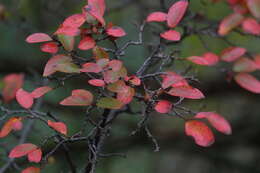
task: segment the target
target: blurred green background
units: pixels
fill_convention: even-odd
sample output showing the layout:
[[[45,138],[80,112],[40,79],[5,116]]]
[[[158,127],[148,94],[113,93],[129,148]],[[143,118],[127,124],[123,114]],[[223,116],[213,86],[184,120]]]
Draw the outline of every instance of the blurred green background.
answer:
[[[260,131],[260,116],[259,111],[260,97],[241,88],[232,81],[227,83],[226,76],[220,69],[231,68],[226,64],[220,64],[216,68],[195,66],[190,73],[200,79],[201,83],[195,84],[206,94],[206,99],[197,101],[186,101],[185,105],[195,110],[216,111],[228,119],[232,123],[233,133],[230,137],[216,132],[216,143],[211,148],[202,148],[198,146],[188,137],[184,135],[184,122],[177,117],[161,115],[154,113],[150,126],[151,130],[160,144],[161,151],[154,154],[152,142],[142,132],[135,136],[129,136],[139,119],[138,115],[132,115],[122,114],[115,122],[111,131],[111,135],[107,141],[104,150],[107,152],[126,153],[128,158],[112,157],[102,159],[98,165],[97,173],[200,173],[260,173],[260,141],[259,137]],[[5,18],[0,21],[0,75],[3,76],[10,73],[24,73],[26,77],[25,89],[31,90],[40,84],[43,69],[50,56],[49,54],[40,52],[38,44],[29,45],[24,40],[30,34],[36,32],[53,33],[65,18],[75,13],[79,13],[86,1],[82,0],[0,0],[0,6],[5,7]],[[127,36],[119,40],[119,44],[129,40],[137,40],[137,30],[134,24],[142,22],[150,12],[160,10],[160,0],[107,0],[107,6],[106,21],[111,21],[125,29]],[[41,110],[54,112],[59,118],[65,121],[69,129],[69,134],[73,134],[86,125],[82,120],[84,112],[81,108],[69,108],[61,106],[57,103],[70,94],[72,89],[87,88],[86,79],[73,78],[65,83],[66,87],[60,88],[46,95]],[[181,51],[181,57],[186,57],[192,55],[200,55],[208,50],[218,53],[229,45],[222,40],[215,37],[191,35],[183,40],[181,44],[169,46],[169,52],[175,49]],[[152,32],[159,32],[163,30],[158,24],[149,24],[145,32],[145,47],[131,47],[126,51],[126,56],[122,58],[131,73],[135,72],[142,63],[149,53],[148,44],[156,44],[159,39],[152,36]],[[199,14],[214,22],[218,22],[232,11],[224,2],[213,4],[206,0],[192,0],[190,8],[191,12]],[[233,32],[226,38],[237,46],[245,47],[252,54],[259,53],[260,39]],[[65,163],[63,153],[58,151],[53,156],[42,172],[51,173],[68,173],[68,165]],[[87,159],[85,142],[69,145],[75,162],[80,170]],[[37,122],[30,134],[28,142],[39,144],[52,133],[42,124]],[[0,140],[0,166],[5,164],[6,154],[6,149],[9,151],[15,145],[16,135],[11,136]],[[167,69],[181,71],[191,64],[181,62]],[[18,164],[22,169],[29,165],[25,159],[18,159]],[[51,142],[43,148],[46,153],[55,145]],[[166,7],[170,6],[175,0],[166,0]],[[82,51],[82,56],[90,57],[91,53]],[[191,26],[202,25],[193,21],[185,21],[191,23]],[[203,46],[202,39],[207,43],[208,49]],[[17,108],[19,107],[14,103],[8,107]],[[133,107],[137,108],[140,103],[134,102]],[[101,114],[102,110],[97,110],[96,114]],[[259,73],[254,74],[260,79]],[[93,87],[88,89],[95,90]],[[9,170],[11,173],[15,170]]]

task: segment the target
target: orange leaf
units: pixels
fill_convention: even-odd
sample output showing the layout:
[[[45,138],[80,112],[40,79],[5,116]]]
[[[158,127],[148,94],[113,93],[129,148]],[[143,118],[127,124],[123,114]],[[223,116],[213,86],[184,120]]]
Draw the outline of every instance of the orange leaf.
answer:
[[[0,132],[0,138],[2,138],[6,136],[13,130],[21,130],[22,128],[22,121],[21,123],[22,118],[20,117],[13,117],[11,118],[5,123]]]
[[[3,92],[2,91],[3,98],[5,103],[7,103],[14,99],[18,90],[19,89],[23,86],[24,80],[24,75],[22,74],[18,74],[12,73],[14,74],[10,74],[4,77],[3,81],[4,85]]]
[[[40,173],[40,168],[34,167],[29,167],[23,170],[22,169],[22,173]]]
[[[66,135],[67,135],[67,126],[62,122],[53,122],[49,120],[48,121],[48,126],[52,127],[54,129],[60,133]]]
[[[28,160],[31,162],[39,163],[40,162],[42,157],[42,153],[41,149],[36,149],[28,153]]]
[[[21,88],[16,92],[16,99],[17,101],[23,108],[28,109],[32,107],[33,103],[33,97],[30,93],[26,91]]]
[[[201,112],[197,114],[196,114],[195,118],[204,118],[208,120],[212,126],[220,132],[224,133],[224,134],[228,135],[232,134],[232,130],[230,125],[228,121],[225,118],[218,114],[214,112]]]
[[[91,105],[93,100],[93,96],[89,91],[81,89],[77,89],[72,91],[72,95],[66,98],[62,101],[60,103],[61,105],[68,106],[87,106]]]
[[[204,147],[208,147],[212,145],[214,142],[215,141],[214,136],[212,132],[208,126],[202,122],[195,120],[190,120],[185,123],[185,131],[187,136],[192,136],[195,141],[196,144]]]
[[[16,158],[24,156],[28,154],[38,148],[36,145],[29,143],[24,143],[26,144],[21,144],[12,149],[10,153],[9,154],[9,158]]]

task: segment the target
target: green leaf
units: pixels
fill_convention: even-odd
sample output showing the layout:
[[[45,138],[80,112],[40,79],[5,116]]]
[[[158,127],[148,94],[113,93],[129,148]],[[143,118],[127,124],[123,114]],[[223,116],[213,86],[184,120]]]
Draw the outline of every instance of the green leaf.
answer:
[[[111,97],[110,98],[108,97],[103,97],[105,98],[101,98],[97,103],[97,106],[102,108],[113,109],[120,109],[123,105],[123,103],[116,99]]]
[[[66,51],[70,51],[69,52],[73,50],[74,48],[74,46],[75,40],[73,36],[64,35],[62,34],[58,34],[58,39],[61,43]]]

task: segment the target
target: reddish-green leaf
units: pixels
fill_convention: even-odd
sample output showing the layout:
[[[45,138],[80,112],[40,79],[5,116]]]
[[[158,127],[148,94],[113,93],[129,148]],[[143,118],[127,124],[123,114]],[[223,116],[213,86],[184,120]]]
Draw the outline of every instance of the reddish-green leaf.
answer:
[[[135,94],[135,90],[132,88],[128,86],[125,86],[124,89],[123,89],[117,93],[117,100],[121,101],[123,104],[128,104],[132,101]]]
[[[191,136],[195,141],[196,144],[200,146],[207,147],[211,146],[214,142],[215,141],[214,136],[212,132],[208,126],[202,122],[195,120],[190,120],[185,123],[185,131],[187,136]]]
[[[26,42],[29,43],[38,43],[43,42],[52,41],[52,38],[48,35],[44,33],[35,33],[33,34],[32,34],[26,38]]]
[[[193,56],[186,58],[190,61],[194,63],[199,65],[212,66],[217,64],[219,60],[218,56],[216,54],[208,52],[209,53],[205,53],[202,57],[200,56]]]
[[[97,21],[101,23],[103,27],[104,25],[105,27],[105,21],[103,17],[105,10],[105,4],[104,0],[88,0],[88,5],[86,6],[85,7],[86,12],[92,16],[97,19]]]
[[[75,41],[74,36],[66,35],[62,34],[58,34],[58,38],[65,50],[70,52],[71,51],[74,49],[74,45]]]
[[[99,107],[109,109],[120,109],[124,104],[120,101],[114,98],[110,97],[103,97],[105,98],[100,98],[102,99],[98,100],[97,105]]]
[[[23,170],[22,169],[22,173],[40,173],[40,168],[34,167],[29,167]]]
[[[195,88],[193,88],[190,86],[184,85],[186,86],[181,86],[175,87],[171,89],[166,93],[173,96],[175,96],[191,99],[201,99],[205,98],[205,97],[201,91]]]
[[[220,132],[224,133],[224,134],[228,135],[232,134],[232,130],[230,125],[228,121],[225,118],[218,114],[214,112],[201,112],[197,114],[196,114],[195,118],[204,118],[208,120],[212,126]]]
[[[10,74],[6,76],[5,76],[3,80],[4,86],[2,94],[3,98],[5,103],[7,103],[14,99],[16,95],[17,90],[21,88],[23,86],[24,80],[24,75],[22,74],[18,74],[12,73],[14,74]]]
[[[256,70],[257,68],[257,67],[256,63],[252,60],[248,59],[250,58],[243,58],[245,57],[241,58],[235,62],[233,67],[233,71],[238,72],[252,72]]]
[[[80,29],[75,27],[68,26],[64,26],[63,24],[61,25],[60,26],[54,34],[59,36],[60,35],[68,36],[68,38],[74,42],[74,40],[72,40],[73,37],[79,35],[80,33]],[[64,38],[60,38],[59,37],[60,41],[63,41],[60,39],[64,39]]]
[[[95,40],[91,37],[87,36],[83,38],[80,42],[78,46],[79,49],[84,50],[88,50],[94,48],[96,44]]]
[[[159,113],[164,113],[162,114],[169,113],[171,111],[172,107],[172,103],[166,100],[160,100],[155,106],[155,110]]]
[[[9,119],[3,126],[0,132],[0,138],[2,138],[6,136],[13,130],[21,130],[22,128],[22,121],[21,123],[22,118],[20,117],[13,117]]]
[[[121,69],[123,64],[122,61],[118,60],[113,60],[109,62],[108,65],[112,70],[113,71],[117,72],[118,71]]]
[[[45,43],[40,46],[42,47],[40,47],[42,52],[46,52],[49,53],[54,54],[58,52],[58,47],[57,43],[53,42],[48,42],[50,43]]]
[[[260,19],[260,1],[258,0],[246,0],[248,8],[249,8],[249,10],[253,16],[257,18],[258,19]]]
[[[48,126],[49,126],[58,132],[62,134],[67,135],[67,126],[62,122],[55,122],[48,120]]]
[[[165,32],[160,34],[161,37],[167,40],[172,41],[179,41],[181,38],[181,34],[177,31],[173,30],[169,30]]]
[[[93,86],[101,87],[105,86],[105,82],[103,80],[99,79],[92,79],[88,81],[89,84]]]
[[[240,13],[234,13],[224,18],[221,22],[219,26],[219,27],[218,31],[219,35],[223,36],[227,34],[233,29],[241,24],[244,18]]]
[[[36,149],[28,153],[28,160],[31,162],[39,163],[40,162],[42,157],[42,153],[41,149]]]
[[[21,88],[16,92],[16,99],[17,101],[23,108],[28,109],[32,107],[33,103],[33,97],[30,93],[26,91]]]
[[[149,14],[148,18],[147,16],[146,22],[163,22],[167,20],[167,14],[162,12],[154,12],[150,14]]]
[[[260,81],[258,80],[253,76],[247,73],[240,73],[235,76],[235,81],[243,88],[254,93],[260,94]]]
[[[187,3],[189,2],[185,0],[181,0],[173,4],[170,8],[168,12],[167,18],[167,22],[168,26],[172,28],[177,26],[183,17],[187,9],[189,3]]]
[[[108,28],[106,31],[106,32],[109,36],[116,37],[122,37],[126,35],[126,33],[122,28],[117,26],[115,26]]]
[[[113,92],[118,93],[123,90],[126,89],[126,85],[124,81],[120,80],[117,81],[108,85],[107,88],[109,91]]]
[[[245,32],[255,35],[259,35],[260,33],[260,26],[258,22],[253,18],[245,18],[247,19],[243,20],[242,27]]]
[[[44,87],[40,87],[34,90],[31,94],[33,98],[37,98],[41,97],[47,93],[52,90],[52,88],[48,86],[42,86]]]
[[[9,154],[9,158],[16,158],[24,156],[37,149],[38,147],[36,145],[29,143],[24,143],[26,144],[21,144],[12,149],[10,153]]]
[[[95,59],[97,60],[105,58],[108,59],[109,57],[108,53],[102,48],[98,46],[97,46],[93,48],[93,54]]]
[[[221,54],[221,58],[223,61],[230,62],[234,61],[245,54],[246,53],[246,49],[245,48],[237,47],[229,47],[225,49],[224,49]]]
[[[60,103],[61,105],[68,106],[86,106],[91,105],[93,101],[93,97],[92,93],[89,92],[89,91],[81,89],[77,89],[72,91],[72,95],[66,98],[62,101]]]
[[[73,63],[71,57],[70,57],[63,55],[55,55],[57,56],[53,56],[47,63],[45,67],[43,76],[48,76],[58,71],[60,72],[69,73],[80,73],[80,70],[78,66]]]
[[[86,63],[82,65],[81,73],[82,72],[87,72],[98,73],[102,71],[102,69],[98,64],[94,63]]]

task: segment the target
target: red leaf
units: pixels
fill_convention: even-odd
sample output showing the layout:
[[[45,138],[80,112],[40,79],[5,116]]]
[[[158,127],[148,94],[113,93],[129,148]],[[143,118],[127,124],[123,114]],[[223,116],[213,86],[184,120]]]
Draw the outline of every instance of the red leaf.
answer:
[[[235,78],[234,78],[237,83],[243,88],[254,93],[260,94],[260,81],[258,80],[253,76],[247,73],[240,73],[236,75]]]
[[[55,122],[48,120],[48,126],[52,127],[54,129],[60,133],[66,135],[67,135],[67,126],[62,122]]]
[[[179,41],[181,38],[181,36],[179,32],[174,30],[169,30],[165,32],[160,34],[161,37],[167,40],[174,41]]]
[[[247,19],[243,20],[242,27],[245,32],[255,35],[259,35],[260,33],[260,26],[256,20],[252,18],[245,18]]]
[[[47,93],[52,90],[52,88],[48,86],[42,86],[44,87],[40,87],[34,90],[31,94],[33,98],[37,98],[41,97]]]
[[[260,55],[256,55],[254,58],[254,61],[258,69],[260,69]]]
[[[177,26],[183,17],[187,9],[189,3],[187,3],[189,2],[185,0],[181,0],[173,4],[170,8],[168,12],[167,18],[167,22],[168,26],[172,28]]]
[[[20,117],[13,117],[11,118],[5,123],[0,132],[0,138],[2,138],[6,136],[13,130],[21,130],[22,128],[22,121],[21,123],[22,118]]]
[[[29,143],[24,143],[26,144],[21,144],[12,149],[10,153],[9,154],[9,158],[16,158],[24,156],[28,154],[34,150],[38,148],[36,145]]]
[[[187,136],[192,136],[195,141],[196,144],[204,147],[208,147],[212,145],[214,142],[215,141],[214,136],[212,132],[208,126],[202,122],[195,120],[190,120],[185,123],[185,131]]]
[[[24,91],[21,87],[16,93],[16,99],[17,101],[23,108],[28,109],[32,107],[33,103],[33,98],[31,94],[26,91]]]
[[[253,61],[248,58],[245,58],[243,57],[241,58],[235,62],[233,67],[233,71],[238,72],[252,72],[256,70],[257,68],[257,64]]]
[[[88,5],[86,6],[85,7],[86,12],[98,20],[102,25],[103,26],[105,25],[105,21],[103,17],[104,16],[105,8],[105,4],[104,0],[88,0]]]
[[[116,26],[115,26],[108,28],[106,31],[107,34],[114,37],[122,37],[126,35],[125,31],[120,27]]]
[[[224,18],[221,22],[219,26],[219,27],[218,31],[219,35],[223,36],[227,34],[233,29],[241,24],[244,18],[241,14],[237,13],[234,13]]]
[[[24,75],[22,74],[18,74],[12,73],[14,74],[10,74],[6,76],[5,76],[3,80],[4,86],[2,94],[4,102],[7,103],[8,103],[15,98],[16,94],[17,91],[23,86],[24,80]]]
[[[41,45],[41,51],[44,52],[50,53],[54,54],[58,52],[58,45],[54,42],[48,42],[50,43],[45,43]]]
[[[68,106],[86,106],[91,105],[91,104],[93,100],[93,96],[89,91],[81,89],[77,89],[72,91],[72,95],[66,98],[62,101],[60,103],[61,105]]]
[[[212,112],[201,112],[197,114],[196,114],[195,118],[204,118],[208,120],[212,126],[220,132],[224,133],[224,134],[228,135],[232,134],[232,130],[230,125],[228,121],[220,115],[216,113]]]
[[[221,58],[223,61],[230,62],[234,61],[245,54],[246,53],[246,49],[245,48],[237,47],[231,47],[224,49],[221,54]]]
[[[166,75],[162,75],[163,80],[162,83],[162,88],[165,89],[171,86],[174,87],[186,85],[188,85],[187,81],[181,76],[177,74],[174,72],[166,72]]]
[[[44,33],[35,33],[33,34],[32,34],[26,38],[26,42],[29,43],[38,43],[43,42],[52,41],[52,38],[48,35]]]
[[[23,170],[22,169],[22,173],[40,173],[40,168],[34,167],[29,167]]]
[[[105,86],[105,82],[103,80],[99,79],[92,79],[88,81],[89,84],[94,86],[101,87]]]
[[[147,17],[146,22],[163,22],[167,20],[167,14],[162,12],[154,12],[152,13]]]
[[[63,21],[63,26],[65,26],[77,28],[84,24],[85,20],[86,20],[83,14],[75,14],[65,19],[64,23]]]
[[[205,53],[202,57],[198,56],[193,56],[186,58],[190,61],[194,63],[199,65],[212,66],[217,64],[219,60],[218,56],[216,54],[208,52],[209,53]]]
[[[82,72],[87,72],[98,73],[102,71],[102,69],[98,64],[94,63],[87,63],[83,64],[81,71]]]
[[[36,149],[28,153],[28,160],[31,162],[39,163],[40,162],[42,157],[42,153],[41,149]]]
[[[112,71],[118,72],[116,71],[119,71],[122,67],[122,63],[123,65],[122,61],[117,60],[113,60],[108,63],[108,64],[111,69],[112,67]]]
[[[172,107],[172,103],[166,100],[160,100],[155,106],[155,110],[159,113],[164,113],[162,114],[169,113],[171,111]]]
[[[78,46],[79,49],[84,50],[88,50],[94,48],[96,44],[95,40],[91,37],[87,36],[83,38],[80,42]]]
[[[76,36],[80,34],[80,29],[78,28],[73,27],[69,26],[60,25],[56,32],[53,34],[57,35],[61,35],[72,36],[72,37]]]
[[[141,81],[137,76],[133,75],[128,77],[127,75],[124,79],[124,80],[132,84],[132,85],[139,86],[141,85]]]
[[[190,86],[177,86],[179,87],[175,87],[171,89],[171,90],[166,93],[173,96],[175,96],[191,99],[200,99],[205,98],[205,97],[201,91],[195,88],[193,88]]]

